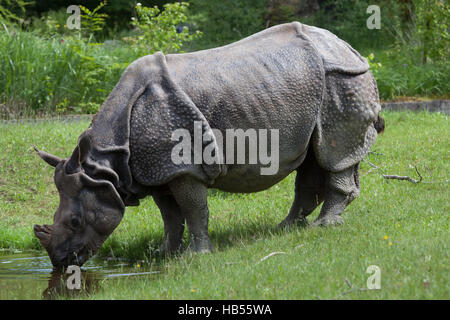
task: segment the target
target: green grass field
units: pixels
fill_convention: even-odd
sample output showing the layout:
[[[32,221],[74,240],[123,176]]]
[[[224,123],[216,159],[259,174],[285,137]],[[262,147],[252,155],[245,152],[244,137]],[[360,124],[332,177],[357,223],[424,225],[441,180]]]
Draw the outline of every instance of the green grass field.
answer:
[[[211,190],[209,198],[211,238],[216,247],[216,253],[203,255],[186,253],[181,256],[165,259],[153,258],[163,238],[163,224],[158,209],[151,198],[142,201],[139,207],[128,208],[121,224],[101,248],[100,255],[128,258],[134,261],[143,260],[163,271],[160,275],[104,282],[96,292],[88,297],[94,299],[363,299],[450,299],[449,266],[449,225],[450,129],[447,115],[425,113],[385,112],[386,130],[377,140],[365,162],[361,164],[361,195],[344,211],[345,224],[339,227],[315,228],[294,228],[278,232],[275,227],[286,215],[293,199],[294,174],[267,191],[251,194],[229,194]],[[0,247],[5,249],[40,250],[41,246],[32,233],[33,224],[51,223],[54,212],[58,205],[58,197],[53,181],[53,169],[39,159],[32,149],[33,145],[62,157],[70,156],[80,133],[88,127],[88,121],[71,123],[9,124],[0,126]],[[366,270],[371,264],[381,268],[381,290],[349,290],[351,284],[355,289],[365,288],[369,275]],[[414,167],[424,176],[422,183],[383,179],[382,174],[406,175],[418,180]],[[274,252],[285,252],[262,261],[260,259]],[[310,221],[318,215],[317,210],[309,217]]]

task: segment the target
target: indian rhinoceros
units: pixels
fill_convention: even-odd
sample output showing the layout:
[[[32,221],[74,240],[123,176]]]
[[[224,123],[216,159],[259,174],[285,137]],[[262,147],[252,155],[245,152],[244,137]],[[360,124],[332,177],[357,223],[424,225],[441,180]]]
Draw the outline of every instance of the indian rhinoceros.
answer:
[[[338,224],[342,222],[341,213],[360,192],[358,166],[385,125],[379,114],[380,107],[377,87],[366,60],[347,43],[326,30],[294,22],[273,27],[226,46],[192,53],[164,55],[160,52],[140,58],[129,65],[86,131],[79,137],[77,145],[69,159],[62,159],[35,148],[43,160],[55,167],[54,180],[60,196],[60,204],[54,216],[54,225],[34,225],[34,232],[48,252],[54,266],[81,265],[96,252],[121,221],[126,206],[139,205],[139,199],[151,195],[161,211],[165,235],[161,248],[164,252],[176,252],[182,248],[182,236],[186,222],[191,238],[190,248],[196,252],[210,252],[213,248],[208,233],[207,188],[214,188],[229,192],[255,192],[270,188],[296,169],[295,198],[289,213],[280,226],[306,223],[306,218],[320,203],[324,203],[314,225]],[[200,152],[209,146],[219,151],[217,134],[228,129],[278,129],[278,170],[272,174],[261,174],[264,163],[191,162],[173,163],[171,155],[178,142],[173,139],[173,132],[181,128],[191,134],[195,123],[209,139],[200,143]]]

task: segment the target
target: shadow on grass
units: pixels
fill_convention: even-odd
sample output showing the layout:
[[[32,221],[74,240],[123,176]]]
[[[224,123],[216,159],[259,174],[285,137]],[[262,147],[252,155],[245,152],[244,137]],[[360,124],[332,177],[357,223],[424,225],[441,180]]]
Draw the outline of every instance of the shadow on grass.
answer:
[[[163,253],[159,249],[163,241],[162,229],[161,232],[138,237],[124,244],[115,238],[109,239],[99,253],[99,257],[118,258],[125,259],[129,261],[136,261],[143,260],[155,265],[159,265],[168,259],[172,259],[180,254],[167,255]],[[267,223],[262,223],[258,224],[255,223],[251,224],[245,224],[238,226],[231,226],[218,230],[210,231],[210,238],[215,247],[216,252],[225,250],[228,248],[243,244],[250,245],[256,241],[263,239],[268,239],[274,236],[293,231],[305,229],[307,226],[291,226],[279,229],[277,224]],[[183,240],[183,253],[188,249],[190,241],[188,234],[185,229]]]

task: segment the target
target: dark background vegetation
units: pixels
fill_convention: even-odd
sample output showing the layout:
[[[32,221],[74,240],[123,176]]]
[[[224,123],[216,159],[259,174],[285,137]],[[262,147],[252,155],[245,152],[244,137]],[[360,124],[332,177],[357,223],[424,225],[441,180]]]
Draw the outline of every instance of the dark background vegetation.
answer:
[[[197,30],[202,34],[180,42],[181,46],[166,46],[170,52],[186,52],[224,45],[274,25],[292,21],[296,21],[328,29],[346,41],[368,58],[383,100],[401,99],[448,98],[450,81],[448,34],[449,6],[445,0],[339,0],[189,0],[187,11],[176,11],[169,16],[181,22],[168,27],[175,29],[185,26],[191,35]],[[72,113],[95,113],[129,63],[143,55],[152,53],[161,46],[152,45],[142,46],[142,41],[151,41],[145,35],[145,22],[131,24],[133,18],[138,18],[136,7],[137,1],[109,0],[96,14],[104,14],[97,29],[85,26],[82,17],[82,30],[78,33],[63,26],[69,15],[65,12],[69,5],[80,4],[93,11],[102,1],[98,0],[73,1],[69,0],[49,1],[0,0],[0,113],[3,118],[41,114]],[[366,28],[366,21],[370,15],[366,12],[368,5],[377,4],[381,10],[381,30]],[[158,7],[162,12],[165,4],[173,1],[141,0],[142,7]],[[155,32],[157,41],[165,43],[178,40],[162,38]],[[161,19],[152,28],[159,23],[167,23],[160,33],[168,33],[167,20]],[[178,19],[180,14],[185,14],[185,19]]]

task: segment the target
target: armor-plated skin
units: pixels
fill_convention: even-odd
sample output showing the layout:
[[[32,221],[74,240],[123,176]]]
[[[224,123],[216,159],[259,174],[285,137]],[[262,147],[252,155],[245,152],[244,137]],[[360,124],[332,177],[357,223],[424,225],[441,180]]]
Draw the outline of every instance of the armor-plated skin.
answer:
[[[140,198],[152,195],[164,219],[165,237],[162,248],[166,253],[181,250],[185,222],[191,234],[191,248],[198,252],[210,252],[213,248],[208,235],[207,187],[232,192],[253,192],[267,189],[297,169],[295,199],[288,216],[280,225],[304,224],[307,216],[324,200],[321,212],[314,224],[319,225],[342,223],[341,212],[359,193],[358,165],[368,152],[383,124],[376,84],[365,59],[346,43],[325,30],[294,22],[273,27],[237,42],[223,47],[191,53],[165,55],[158,53],[138,59],[129,66],[89,127],[80,137],[77,148],[69,159],[60,159],[40,151],[41,157],[56,168],[55,179],[61,198],[61,205],[56,213],[54,226],[35,226],[35,232],[48,252],[55,266],[84,263],[97,249],[118,224],[127,205],[137,205]],[[193,135],[195,123],[199,123],[203,133],[209,134],[210,140],[202,144],[202,151],[209,143],[218,148],[219,139],[211,133],[218,129],[225,139],[227,129],[279,130],[279,170],[271,175],[261,175],[262,164],[196,163],[175,164],[171,159],[171,151],[178,142],[171,139],[174,130],[184,129]]]

